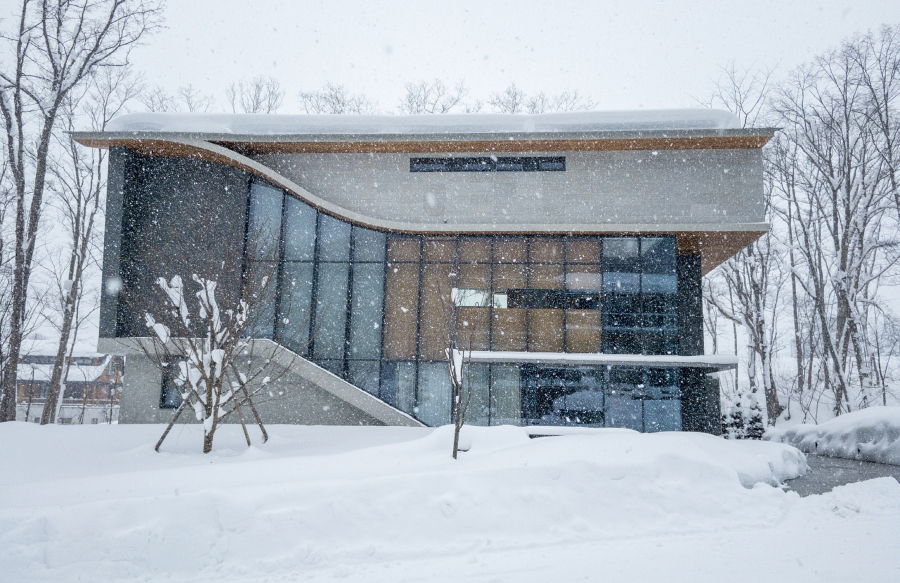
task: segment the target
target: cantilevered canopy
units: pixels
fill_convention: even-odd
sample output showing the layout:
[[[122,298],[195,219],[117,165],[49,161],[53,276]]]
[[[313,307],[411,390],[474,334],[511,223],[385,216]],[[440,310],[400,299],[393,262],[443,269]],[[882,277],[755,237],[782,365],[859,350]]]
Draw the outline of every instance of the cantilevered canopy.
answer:
[[[738,361],[735,355],[703,355],[695,356],[577,353],[526,352],[512,351],[473,351],[464,353],[465,358],[471,362],[486,363],[530,364],[564,367],[569,366],[642,366],[658,368],[694,368],[714,372],[736,369]]]

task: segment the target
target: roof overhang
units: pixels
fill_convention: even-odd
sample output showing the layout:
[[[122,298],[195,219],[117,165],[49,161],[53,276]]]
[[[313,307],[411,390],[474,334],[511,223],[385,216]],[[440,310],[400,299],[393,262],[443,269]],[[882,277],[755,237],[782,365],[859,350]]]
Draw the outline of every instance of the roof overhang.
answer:
[[[635,366],[659,368],[686,368],[701,369],[707,372],[716,372],[737,369],[738,357],[731,355],[702,355],[696,356],[577,353],[524,352],[512,351],[472,351],[463,353],[464,359],[470,362],[485,363],[530,364],[565,367],[592,366]]]
[[[569,132],[505,132],[406,134],[278,134],[270,135],[181,132],[131,131],[107,132],[76,132],[71,135],[78,143],[90,147],[106,148],[112,146],[123,146],[140,150],[159,150],[165,142],[206,141],[245,155],[275,153],[451,153],[596,151],[637,150],[736,149],[757,149],[762,147],[774,136],[775,128],[749,129]]]

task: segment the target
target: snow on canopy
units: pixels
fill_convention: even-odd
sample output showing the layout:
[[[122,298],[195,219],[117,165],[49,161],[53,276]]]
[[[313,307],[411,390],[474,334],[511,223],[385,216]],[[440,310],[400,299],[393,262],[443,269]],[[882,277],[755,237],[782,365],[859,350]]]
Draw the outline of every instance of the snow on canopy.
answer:
[[[94,381],[100,378],[104,373],[107,370],[111,356],[107,355],[96,365],[70,364],[67,370],[67,382],[83,382]],[[18,380],[21,382],[30,382],[32,381],[49,382],[52,374],[53,364],[32,364],[20,362],[18,366]]]
[[[422,135],[450,133],[542,133],[633,131],[712,130],[740,128],[739,120],[730,112],[712,109],[669,109],[663,110],[602,111],[535,114],[360,115],[287,115],[241,114],[151,113],[128,114],[114,118],[107,126],[108,132],[152,132],[251,135],[303,135],[316,134],[339,135]]]

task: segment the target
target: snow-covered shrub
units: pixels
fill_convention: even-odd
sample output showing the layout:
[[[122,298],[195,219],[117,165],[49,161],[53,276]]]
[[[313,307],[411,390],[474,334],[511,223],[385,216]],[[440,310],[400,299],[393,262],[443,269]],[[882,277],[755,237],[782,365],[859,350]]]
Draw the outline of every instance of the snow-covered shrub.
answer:
[[[254,319],[252,302],[243,297],[228,309],[221,309],[217,297],[217,282],[194,274],[192,278],[199,288],[194,294],[193,309],[189,304],[190,295],[181,277],[175,274],[170,281],[160,277],[156,282],[164,292],[166,301],[166,324],[149,313],[145,313],[145,322],[154,334],[149,345],[144,346],[144,352],[161,371],[175,367],[174,382],[183,400],[172,422],[177,419],[182,410],[189,407],[204,427],[203,453],[211,452],[216,428],[234,413],[244,423],[244,407],[249,408],[266,436],[253,402],[254,395],[265,389],[271,379],[265,375],[268,357],[254,365],[252,341],[247,337]],[[168,428],[156,448],[168,433]]]

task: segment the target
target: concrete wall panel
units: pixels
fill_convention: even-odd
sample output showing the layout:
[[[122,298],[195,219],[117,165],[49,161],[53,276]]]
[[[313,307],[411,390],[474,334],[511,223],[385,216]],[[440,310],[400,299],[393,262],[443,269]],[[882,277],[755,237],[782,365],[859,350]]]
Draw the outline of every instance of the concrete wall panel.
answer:
[[[448,225],[513,225],[522,223],[583,224],[731,224],[764,222],[761,151],[757,149],[713,150],[568,152],[566,172],[412,173],[408,170],[411,154],[275,154],[256,156],[256,160],[329,202],[374,218],[418,224],[431,218]]]

